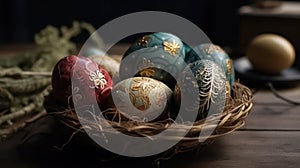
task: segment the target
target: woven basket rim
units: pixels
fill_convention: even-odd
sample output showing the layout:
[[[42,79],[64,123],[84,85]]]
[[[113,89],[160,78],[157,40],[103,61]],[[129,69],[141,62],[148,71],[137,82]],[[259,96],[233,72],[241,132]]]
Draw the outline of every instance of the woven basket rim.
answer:
[[[228,99],[224,111],[221,115],[215,116],[210,116],[202,120],[196,121],[187,127],[186,123],[175,123],[176,125],[172,131],[177,132],[181,130],[189,132],[183,137],[170,136],[160,137],[164,140],[169,141],[179,141],[171,150],[173,151],[170,153],[176,153],[193,149],[202,145],[206,145],[211,143],[217,138],[231,133],[240,128],[244,126],[246,119],[253,106],[252,97],[252,93],[250,89],[244,85],[238,82],[235,82],[232,92],[232,96]],[[120,122],[108,121],[109,124],[113,126],[114,130],[110,130],[112,127],[107,128],[99,127],[99,124],[95,123],[92,123],[92,127],[84,128],[79,121],[81,121],[71,109],[63,111],[57,112],[50,112],[54,115],[59,118],[59,120],[76,131],[80,131],[85,133],[85,129],[89,129],[95,131],[101,132],[101,134],[114,133],[118,132],[138,136],[143,136],[148,137],[150,131],[150,137],[153,132],[158,133],[159,131],[164,129],[168,127],[169,122],[161,121],[152,123],[148,123],[138,124],[134,121],[124,121]],[[199,136],[200,132],[208,129],[214,129],[213,133],[208,136]],[[189,129],[188,131],[185,129]]]

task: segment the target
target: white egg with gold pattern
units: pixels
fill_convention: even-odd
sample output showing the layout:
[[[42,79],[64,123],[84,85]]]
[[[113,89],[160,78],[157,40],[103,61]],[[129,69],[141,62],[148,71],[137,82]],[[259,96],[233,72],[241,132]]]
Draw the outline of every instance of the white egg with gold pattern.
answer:
[[[165,84],[157,80],[151,78],[145,77],[132,77],[134,78],[129,78],[119,82],[114,87],[112,93],[113,100],[118,112],[122,114],[126,118],[137,121],[143,122],[154,121],[160,119],[163,117],[167,117],[167,112],[169,109],[171,98],[173,93]]]

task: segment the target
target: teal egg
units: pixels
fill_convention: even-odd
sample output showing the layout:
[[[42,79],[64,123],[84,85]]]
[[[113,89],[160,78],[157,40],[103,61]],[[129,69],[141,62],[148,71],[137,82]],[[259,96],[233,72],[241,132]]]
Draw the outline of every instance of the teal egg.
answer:
[[[146,35],[140,38],[134,43],[133,43],[125,53],[124,56],[125,57],[131,53],[140,49],[145,48],[152,47],[156,48],[160,48],[164,50],[167,53],[174,56],[179,56],[184,58],[185,54],[185,50],[182,42],[180,38],[170,33],[162,32],[157,32],[152,34]]]
[[[206,59],[211,60],[218,64],[221,67],[225,74],[227,79],[230,84],[231,88],[233,86],[235,79],[235,74],[232,60],[231,59],[227,53],[219,46],[214,44],[209,43],[205,43],[197,46],[193,47],[193,50],[197,53],[201,60],[202,59]]]
[[[122,59],[119,72],[120,72],[120,78],[122,79],[135,76],[148,77],[156,79],[162,82],[168,86],[172,89],[174,88],[176,83],[176,79],[181,71],[185,68],[186,64],[184,58],[185,60],[185,50],[183,42],[176,36],[172,34],[168,33],[161,32],[157,32],[152,34],[146,35],[140,38],[133,43],[125,53]]]
[[[184,44],[185,52],[186,56],[185,54],[185,62],[188,64],[199,60],[203,58],[204,57],[200,55],[200,53],[198,54],[194,51],[192,47],[191,47],[185,43],[182,44]]]
[[[199,60],[189,64],[183,72],[180,82],[182,82],[182,94],[189,95],[191,90],[195,91],[195,87],[198,92],[197,99],[191,101],[194,101],[194,103],[185,109],[187,112],[191,112],[198,111],[197,120],[203,119],[211,115],[218,114],[222,113],[224,109],[226,101],[226,97],[228,96],[228,82],[226,82],[226,78],[224,73],[220,66],[213,61],[206,59],[202,59],[204,60]],[[187,73],[191,71],[193,73]]]

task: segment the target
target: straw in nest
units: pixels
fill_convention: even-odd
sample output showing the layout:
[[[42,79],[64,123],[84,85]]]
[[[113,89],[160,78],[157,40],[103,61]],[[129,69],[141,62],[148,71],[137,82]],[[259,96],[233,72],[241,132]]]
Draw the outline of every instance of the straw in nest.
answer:
[[[213,142],[218,137],[231,133],[240,128],[245,124],[245,120],[251,110],[253,105],[252,100],[252,94],[250,89],[238,82],[235,82],[232,92],[232,96],[226,100],[226,105],[222,114],[210,116],[204,119],[195,121],[190,128],[187,125],[192,123],[173,123],[177,125],[173,129],[167,131],[174,131],[174,135],[180,131],[187,131],[188,133],[183,137],[169,136],[171,137],[162,137],[163,140],[168,141],[179,141],[177,144],[167,151],[163,153],[163,157],[160,159],[165,159],[178,153],[192,150],[198,148],[198,149]],[[51,108],[51,98],[48,98],[45,106],[48,107],[49,113],[55,115],[58,119],[69,127],[73,128],[74,132],[80,132],[84,134],[86,130],[91,131],[95,133],[105,140],[106,134],[116,133],[122,133],[134,136],[142,136],[151,138],[151,135],[155,135],[168,128],[174,121],[171,119],[167,119],[163,121],[152,122],[122,121],[107,121],[109,125],[106,127],[102,125],[104,117],[100,117],[90,110],[90,113],[93,120],[86,121],[82,118],[78,118],[73,109],[66,109],[53,112],[53,108]],[[210,129],[214,129],[212,134],[200,136],[200,133]],[[81,123],[78,121],[84,122],[88,122],[89,127],[84,127],[85,123]],[[115,112],[116,109],[109,109],[105,112]]]

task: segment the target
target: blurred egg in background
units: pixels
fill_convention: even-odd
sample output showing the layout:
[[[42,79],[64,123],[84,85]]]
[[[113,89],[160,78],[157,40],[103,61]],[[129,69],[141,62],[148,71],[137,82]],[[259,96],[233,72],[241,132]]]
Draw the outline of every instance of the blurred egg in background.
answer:
[[[294,46],[292,44],[289,40],[282,36],[277,34],[271,34],[264,33],[254,37],[248,46],[246,52],[246,56],[251,63],[254,69],[262,73],[269,74],[280,74],[284,70],[291,67],[295,60],[296,55]]]

